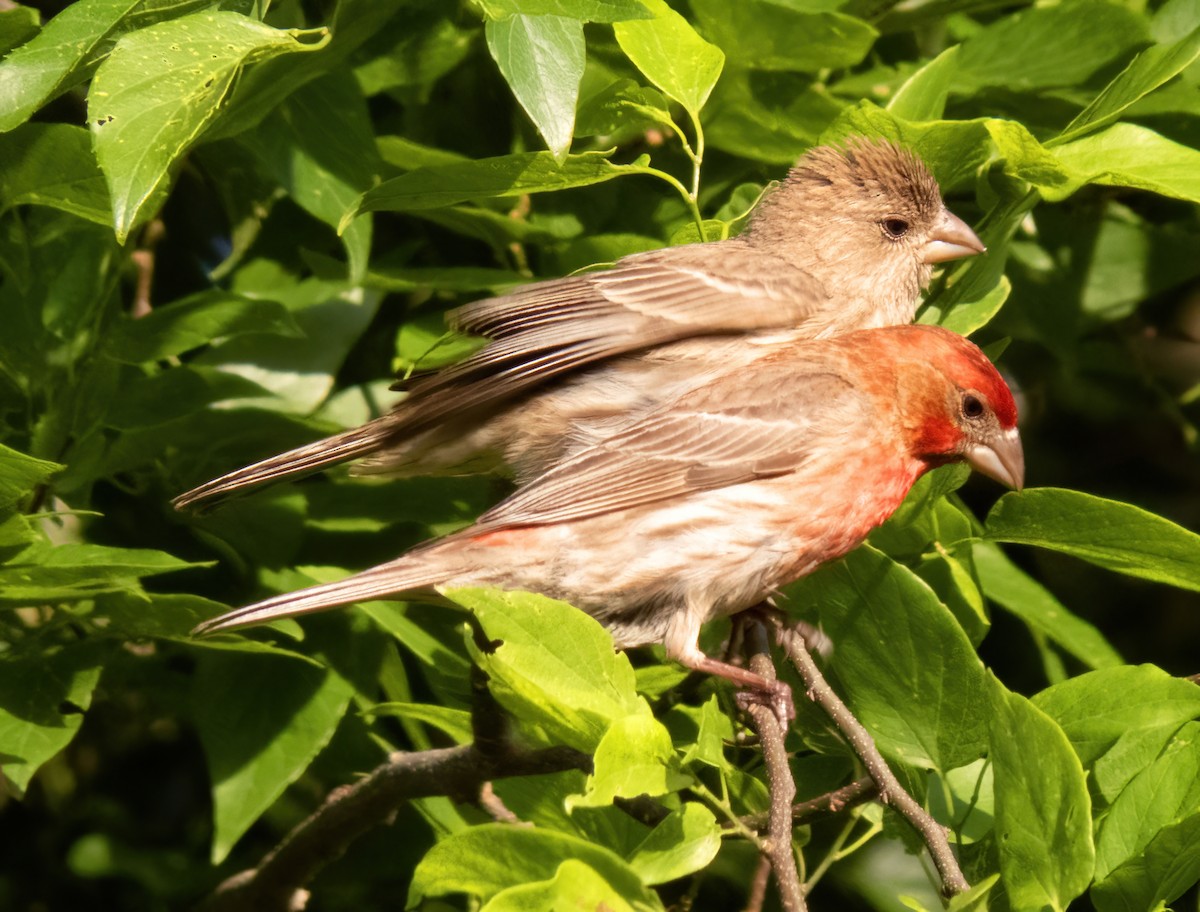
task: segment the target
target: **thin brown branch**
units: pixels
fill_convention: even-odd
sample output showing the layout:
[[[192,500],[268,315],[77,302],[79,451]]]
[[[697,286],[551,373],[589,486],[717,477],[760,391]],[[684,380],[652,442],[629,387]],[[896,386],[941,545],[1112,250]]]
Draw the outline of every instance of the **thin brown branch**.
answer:
[[[864,777],[845,786],[809,800],[794,804],[791,809],[791,814],[793,826],[840,812],[850,807],[870,800],[878,795],[878,789],[873,779]],[[751,829],[761,831],[769,824],[769,812],[741,817],[741,822]]]
[[[760,858],[750,885],[750,889],[743,912],[762,912],[771,870],[770,859],[763,854]]]
[[[946,829],[930,816],[903,788],[888,767],[870,735],[831,688],[815,664],[800,634],[776,621],[776,633],[781,646],[798,671],[806,686],[807,696],[825,710],[849,742],[878,788],[880,800],[896,809],[918,832],[925,842],[942,882],[942,892],[949,897],[970,889],[950,846]]]
[[[770,793],[770,805],[764,853],[770,860],[778,886],[782,908],[787,912],[804,912],[806,908],[792,844],[792,804],[795,798],[796,788],[789,764],[784,741],[786,732],[773,708],[759,703],[752,703],[746,708],[760,737]],[[775,680],[775,669],[769,653],[765,628],[761,622],[755,621],[747,625],[745,633],[751,671],[769,680]]]
[[[137,275],[134,297],[130,312],[133,317],[140,318],[150,313],[152,309],[151,297],[155,262],[155,248],[165,235],[165,227],[161,219],[153,219],[142,232],[139,248],[130,253],[130,259],[136,269]]]
[[[508,751],[489,755],[472,745],[410,753],[396,753],[359,782],[334,790],[317,810],[288,834],[255,869],[239,873],[223,882],[201,907],[206,912],[291,912],[304,906],[304,888],[323,867],[340,857],[354,840],[374,827],[390,822],[401,805],[418,798],[442,795],[473,800],[485,783],[494,779],[591,768],[590,756],[569,748],[557,747],[534,751]]]

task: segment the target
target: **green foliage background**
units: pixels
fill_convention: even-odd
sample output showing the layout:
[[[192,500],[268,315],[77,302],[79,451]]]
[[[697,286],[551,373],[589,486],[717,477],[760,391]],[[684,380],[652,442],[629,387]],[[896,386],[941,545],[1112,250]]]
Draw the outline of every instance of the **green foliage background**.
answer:
[[[826,669],[903,779],[953,831],[978,903],[1001,909],[1160,909],[1200,879],[1200,689],[1173,676],[1195,668],[1200,552],[1195,400],[1200,389],[1200,68],[1200,0],[1012,4],[966,0],[687,0],[341,0],[337,2],[82,0],[49,10],[0,5],[0,407],[0,908],[157,910],[196,902],[224,876],[252,865],[329,790],[380,764],[387,753],[469,740],[463,615],[386,602],[201,642],[187,631],[227,607],[365,566],[462,524],[505,490],[491,478],[366,482],[338,473],[256,495],[205,516],[178,516],[170,497],[234,466],[357,423],[387,408],[393,373],[437,367],[471,343],[443,334],[441,311],[455,303],[641,250],[734,232],[761,190],[810,145],[867,132],[915,146],[990,250],[936,279],[920,318],[976,335],[1021,388],[1030,491],[1002,496],[953,469],[932,474],[870,545],[792,588],[790,610],[821,623],[836,645]],[[691,895],[698,910],[744,903],[754,851],[720,824],[763,807],[766,786],[756,751],[732,746],[732,700],[710,681],[677,703],[661,699],[682,675],[651,655],[613,656],[604,632],[582,614],[538,598],[466,592],[456,597],[504,647],[480,660],[524,741],[594,751],[596,772],[498,782],[497,793],[532,829],[502,825],[443,797],[414,802],[389,829],[369,834],[314,884],[313,909],[378,909],[466,892],[493,910],[547,908],[578,898],[616,910],[663,908]],[[937,907],[910,834],[892,812],[871,804],[797,831],[816,908]],[[790,743],[802,799],[856,776],[853,758],[815,710],[805,709]],[[612,806],[614,796],[655,795],[672,813],[652,832]]]

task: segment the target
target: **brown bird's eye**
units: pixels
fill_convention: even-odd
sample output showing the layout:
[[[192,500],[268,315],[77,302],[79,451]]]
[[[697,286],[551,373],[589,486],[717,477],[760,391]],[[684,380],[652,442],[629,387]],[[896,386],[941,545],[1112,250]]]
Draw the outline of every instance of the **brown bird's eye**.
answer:
[[[897,240],[905,236],[910,229],[910,224],[907,220],[897,217],[890,217],[885,219],[880,223],[883,230],[889,238]]]
[[[985,408],[981,400],[974,395],[968,393],[963,397],[962,404],[962,412],[965,417],[969,419],[977,419],[983,416]]]

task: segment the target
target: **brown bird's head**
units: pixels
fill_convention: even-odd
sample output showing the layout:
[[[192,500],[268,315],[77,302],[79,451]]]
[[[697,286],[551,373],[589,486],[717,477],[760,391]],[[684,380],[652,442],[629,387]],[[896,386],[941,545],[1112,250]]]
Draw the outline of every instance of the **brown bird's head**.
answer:
[[[766,248],[805,269],[822,282],[829,297],[846,301],[844,308],[859,311],[868,303],[874,311],[866,322],[856,317],[854,328],[910,322],[920,290],[928,283],[934,265],[983,252],[985,247],[969,227],[945,207],[938,184],[923,162],[913,153],[884,140],[859,138],[850,139],[844,147],[824,146],[807,151],[778,187],[766,195],[755,211],[742,236],[757,247]]]
[[[913,325],[894,328],[881,339],[897,348],[896,356],[903,368],[896,372],[895,389],[888,391],[896,397],[901,424],[911,454],[931,467],[964,459],[974,470],[1019,491],[1024,484],[1024,457],[1017,426],[1017,408],[1012,392],[995,367],[977,346],[955,333],[937,326]]]

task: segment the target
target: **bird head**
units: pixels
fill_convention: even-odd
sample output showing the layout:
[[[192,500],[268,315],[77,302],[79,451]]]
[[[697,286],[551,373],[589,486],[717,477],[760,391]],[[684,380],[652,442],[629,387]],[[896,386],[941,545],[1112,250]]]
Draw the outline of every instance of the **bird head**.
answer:
[[[915,325],[899,328],[896,334],[912,355],[902,363],[897,388],[903,424],[909,438],[910,453],[932,466],[964,459],[974,470],[1019,491],[1024,484],[1024,457],[1017,426],[1017,407],[1007,383],[979,348],[961,336],[939,327]]]
[[[810,150],[797,163],[780,186],[764,198],[744,232],[748,240],[777,249],[789,248],[805,267],[816,271],[831,294],[841,293],[867,300],[881,288],[899,290],[899,298],[908,306],[928,282],[935,264],[981,253],[986,249],[972,230],[945,207],[938,184],[924,163],[912,152],[886,141],[855,137],[842,147],[822,146]]]

